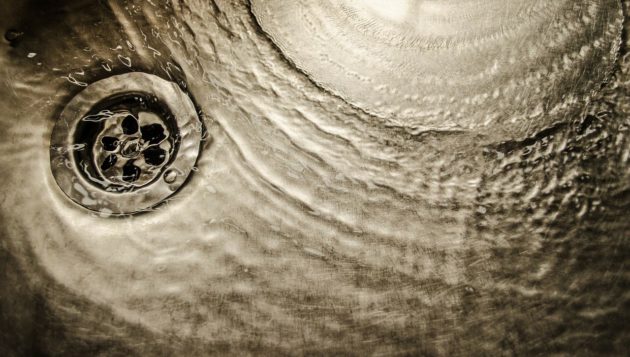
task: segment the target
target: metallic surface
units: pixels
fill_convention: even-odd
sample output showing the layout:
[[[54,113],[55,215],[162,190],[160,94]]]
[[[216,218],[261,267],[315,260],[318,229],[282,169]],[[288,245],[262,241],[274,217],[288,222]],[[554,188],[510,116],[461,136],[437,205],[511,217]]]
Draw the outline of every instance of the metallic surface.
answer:
[[[591,0],[296,1],[308,12],[260,14],[262,9],[280,4],[272,0],[65,0],[0,1],[0,27],[4,32],[0,55],[0,355],[204,356],[215,355],[628,356],[630,308],[630,219],[630,106],[629,1]],[[78,206],[60,189],[50,167],[50,138],[72,99],[103,79],[146,73],[174,84],[192,101],[203,127],[196,165],[183,186],[163,203],[137,215],[105,216]],[[393,32],[392,41],[405,42],[398,32],[456,38],[475,56],[457,57],[460,49],[449,47],[441,81],[425,90],[458,95],[462,77],[450,71],[471,69],[472,76],[485,62],[492,69],[495,61],[473,40],[498,29],[487,41],[502,60],[516,53],[514,67],[499,61],[498,78],[489,74],[465,87],[471,102],[436,104],[433,109],[471,113],[446,128],[439,119],[370,113],[405,96],[407,84],[415,90],[411,69],[423,62],[404,62],[408,67],[384,66],[410,56],[378,57],[378,40],[356,37],[367,28]],[[478,104],[474,95],[505,86],[512,78],[521,97],[505,95]],[[378,103],[347,94],[375,95],[380,80],[397,85]],[[178,173],[165,166],[159,184],[178,181]],[[340,22],[338,8],[345,3],[346,14],[370,20],[359,25],[354,17]],[[361,58],[366,66],[339,70],[344,63]],[[536,111],[567,101],[569,111]],[[311,21],[322,32],[301,31],[302,21]],[[341,49],[361,50],[364,55],[345,58]],[[122,91],[135,84],[120,80],[112,86]],[[355,82],[357,69],[372,82]],[[484,126],[483,115],[503,117]],[[129,202],[147,197],[129,192]],[[419,11],[406,13],[409,4],[418,4]],[[432,27],[418,26],[418,18]]]

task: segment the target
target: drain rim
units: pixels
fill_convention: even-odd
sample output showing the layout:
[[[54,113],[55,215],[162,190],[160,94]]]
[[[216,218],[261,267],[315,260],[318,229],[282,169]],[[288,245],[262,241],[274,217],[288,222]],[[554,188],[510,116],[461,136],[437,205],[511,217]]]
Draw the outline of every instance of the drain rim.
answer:
[[[63,110],[52,131],[50,147],[50,158],[51,170],[57,184],[67,197],[79,205],[92,211],[115,215],[124,215],[145,211],[157,205],[175,193],[185,183],[195,164],[200,150],[202,125],[192,100],[174,83],[147,73],[134,72],[109,77],[91,84],[71,99]],[[154,97],[171,113],[172,121],[178,132],[178,148],[171,158],[171,162],[165,165],[159,176],[152,182],[128,192],[108,192],[91,181],[103,181],[98,178],[87,179],[73,153],[78,150],[91,150],[92,148],[75,141],[76,131],[81,121],[96,105],[109,97],[138,94]],[[167,173],[177,172],[176,178],[169,174],[169,180],[164,180]]]

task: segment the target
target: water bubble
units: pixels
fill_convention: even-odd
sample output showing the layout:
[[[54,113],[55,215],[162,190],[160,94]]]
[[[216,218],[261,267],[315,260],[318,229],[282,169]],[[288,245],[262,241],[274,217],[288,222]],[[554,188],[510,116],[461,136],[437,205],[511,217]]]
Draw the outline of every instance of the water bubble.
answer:
[[[166,171],[164,175],[164,181],[169,184],[174,183],[177,178],[178,174],[175,169],[170,169]]]

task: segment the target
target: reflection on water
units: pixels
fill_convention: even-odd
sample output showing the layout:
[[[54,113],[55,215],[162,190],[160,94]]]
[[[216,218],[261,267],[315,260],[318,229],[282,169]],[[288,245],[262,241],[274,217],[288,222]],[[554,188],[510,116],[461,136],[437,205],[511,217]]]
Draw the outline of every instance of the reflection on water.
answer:
[[[299,72],[261,28],[246,1],[174,1],[167,4],[154,1],[88,1],[3,3],[1,24],[7,33],[1,50],[0,153],[3,187],[0,194],[2,264],[0,348],[20,354],[193,354],[222,353],[301,354],[306,353],[468,355],[527,354],[624,354],[627,343],[627,262],[630,196],[628,68],[625,43],[609,83],[589,100],[575,100],[567,115],[540,119],[549,125],[514,131],[497,129],[411,130],[403,123],[374,115],[317,86],[312,73]],[[208,131],[195,170],[182,190],[150,213],[107,219],[78,207],[61,192],[51,174],[49,148],[51,130],[68,100],[92,82],[130,71],[148,72],[177,83],[193,98]],[[581,79],[607,72],[578,61]],[[590,1],[593,8],[614,1]],[[614,6],[603,18],[615,20]],[[584,85],[599,88],[597,80]]]

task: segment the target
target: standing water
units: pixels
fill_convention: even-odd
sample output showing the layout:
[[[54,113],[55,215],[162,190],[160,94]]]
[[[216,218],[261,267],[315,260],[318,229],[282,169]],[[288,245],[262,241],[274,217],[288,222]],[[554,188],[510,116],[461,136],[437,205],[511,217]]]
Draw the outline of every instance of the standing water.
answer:
[[[462,1],[282,0],[0,1],[0,23],[5,36],[0,48],[0,177],[0,355],[8,355],[396,355],[626,355],[630,344],[628,272],[630,225],[630,64],[627,39],[629,0],[468,0]]]

